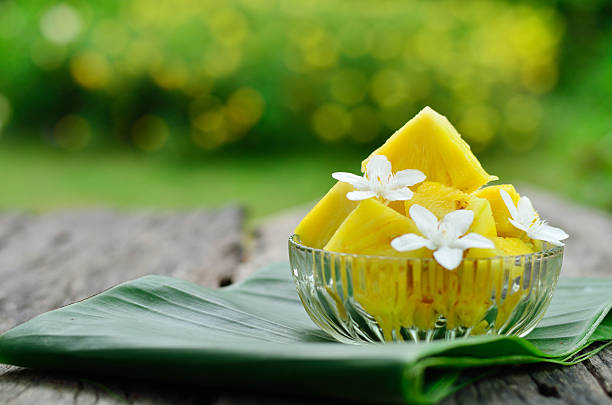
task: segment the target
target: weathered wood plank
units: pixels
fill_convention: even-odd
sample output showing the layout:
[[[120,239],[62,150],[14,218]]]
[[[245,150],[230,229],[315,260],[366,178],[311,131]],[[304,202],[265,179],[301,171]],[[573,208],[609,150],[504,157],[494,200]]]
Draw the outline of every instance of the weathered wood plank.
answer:
[[[612,404],[612,399],[605,393],[597,380],[588,370],[584,364],[580,363],[569,367],[560,367],[556,366],[536,371],[531,374],[531,377],[540,388],[540,392],[547,394],[552,397],[558,398],[564,402],[569,404],[582,405],[597,405]]]
[[[588,363],[609,363],[612,351],[608,348],[585,362],[567,367],[552,365],[535,365],[515,367],[510,367],[499,374],[477,382],[467,387],[442,401],[441,405],[469,404],[474,403],[491,403],[508,405],[523,404],[545,405],[550,404],[571,404],[575,405],[586,404],[612,404],[612,395],[605,391],[606,377],[595,375],[588,367]],[[610,367],[602,367],[602,373],[610,373]]]
[[[184,405],[208,404],[213,402],[218,395],[213,391],[191,385],[166,383],[153,383],[149,381],[133,379],[114,379],[110,378],[56,373],[41,372],[14,368],[15,370],[5,372],[1,379],[0,404],[20,405],[41,404],[77,404],[81,405],[88,404],[104,405],[119,404],[127,404],[150,405],[157,404]],[[3,366],[0,366],[1,374]]]
[[[166,213],[122,213],[105,210],[57,213],[41,215],[11,214],[0,214],[0,332],[41,313],[87,297],[122,282],[147,274],[171,275],[210,286],[218,286],[232,280],[235,270],[243,258],[242,244],[244,220],[242,209],[232,207],[208,212]],[[210,394],[192,387],[176,389],[166,384],[109,381],[26,370],[15,367],[0,366],[0,404],[129,403],[143,404],[170,403],[204,403],[210,400]]]
[[[0,217],[0,312],[0,332],[38,314],[87,297],[122,282],[147,274],[171,275],[211,286],[218,286],[219,282],[232,277],[236,267],[242,259],[242,238],[243,212],[235,207],[211,212],[173,213],[119,213],[105,210],[47,214],[39,216],[25,215],[10,215]]]
[[[595,356],[588,360],[584,363],[589,371],[597,380],[605,392],[612,398],[612,347],[609,346],[601,352],[598,356]]]
[[[525,373],[526,369],[511,367],[507,372],[502,375],[494,377],[472,384],[456,394],[442,401],[441,405],[470,404],[474,403],[515,405],[532,404],[548,405],[557,403],[554,399],[541,395],[537,386],[527,373]]]

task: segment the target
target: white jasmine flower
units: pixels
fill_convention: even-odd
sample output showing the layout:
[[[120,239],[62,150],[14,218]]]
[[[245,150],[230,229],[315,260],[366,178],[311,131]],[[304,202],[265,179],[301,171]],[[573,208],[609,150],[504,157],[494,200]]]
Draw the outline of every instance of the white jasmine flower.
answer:
[[[440,223],[436,216],[427,209],[417,204],[410,206],[409,214],[424,237],[414,234],[406,234],[391,240],[391,246],[398,251],[410,251],[425,247],[434,251],[434,257],[437,262],[446,269],[453,270],[460,264],[463,258],[463,251],[469,248],[494,248],[493,242],[483,236],[476,233],[472,233],[462,236],[468,230],[474,219],[474,213],[470,210],[458,210],[448,213]]]
[[[393,174],[390,161],[383,155],[376,155],[370,159],[366,167],[366,171],[362,177],[351,173],[341,172],[336,172],[332,174],[333,179],[350,184],[357,190],[347,193],[347,198],[354,201],[363,200],[375,197],[383,198],[388,201],[408,200],[412,198],[413,193],[408,187],[424,181],[426,177],[420,170],[411,169],[403,170]]]
[[[504,190],[500,188],[500,194],[511,216],[508,219],[513,226],[525,232],[529,238],[539,240],[545,241],[557,246],[564,246],[561,240],[567,239],[569,235],[561,229],[549,225],[543,220],[539,219],[538,215],[535,210],[529,198],[525,196],[521,197],[516,206],[508,193]]]

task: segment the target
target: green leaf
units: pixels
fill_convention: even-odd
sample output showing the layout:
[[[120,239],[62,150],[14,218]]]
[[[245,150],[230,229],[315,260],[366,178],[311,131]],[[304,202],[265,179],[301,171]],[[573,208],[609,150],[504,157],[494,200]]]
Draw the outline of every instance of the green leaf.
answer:
[[[512,337],[477,337],[449,342],[443,341],[426,344],[393,344],[347,345],[333,342],[309,320],[299,301],[286,263],[280,263],[260,271],[245,282],[221,289],[211,289],[173,278],[149,276],[125,283],[91,298],[39,316],[7,332],[0,336],[0,362],[28,367],[53,370],[65,370],[183,381],[209,385],[227,385],[303,394],[375,401],[433,403],[481,375],[485,367],[546,361],[565,364],[584,359],[574,355],[594,341],[612,339],[612,316],[607,316],[612,304],[612,279],[561,279],[545,318],[527,339]]]

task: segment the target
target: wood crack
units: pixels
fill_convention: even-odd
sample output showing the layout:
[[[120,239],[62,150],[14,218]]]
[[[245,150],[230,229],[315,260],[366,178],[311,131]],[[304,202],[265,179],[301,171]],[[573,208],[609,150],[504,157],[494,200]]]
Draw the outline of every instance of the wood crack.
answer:
[[[612,399],[612,359],[612,349],[609,347],[584,362],[585,367],[598,383],[606,394]]]
[[[529,375],[530,378],[535,384],[540,395],[545,397],[558,398],[562,398],[556,386],[550,384],[542,381]]]
[[[78,402],[79,396],[82,391],[84,386],[82,381],[81,380],[77,380],[77,386],[73,396],[73,403],[74,405],[78,405]]]

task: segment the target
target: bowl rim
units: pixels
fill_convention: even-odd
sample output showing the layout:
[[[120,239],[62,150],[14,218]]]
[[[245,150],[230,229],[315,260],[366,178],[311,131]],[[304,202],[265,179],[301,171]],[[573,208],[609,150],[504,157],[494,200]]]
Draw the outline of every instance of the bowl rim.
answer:
[[[373,260],[399,261],[414,260],[425,262],[435,262],[435,258],[409,257],[402,257],[378,255],[367,255],[351,253],[346,253],[331,251],[323,249],[310,247],[300,243],[298,234],[293,233],[288,240],[289,248],[297,248],[315,253],[324,254],[329,254],[342,257],[347,257],[360,259]],[[504,259],[512,259],[514,260],[526,258],[548,258],[563,254],[564,246],[556,246],[542,240],[544,246],[544,250],[522,255],[514,255],[500,256],[467,258],[463,258],[462,263],[466,261],[472,262],[481,261],[488,261]]]

